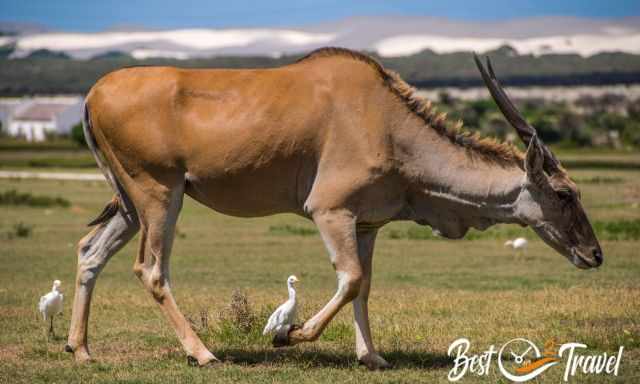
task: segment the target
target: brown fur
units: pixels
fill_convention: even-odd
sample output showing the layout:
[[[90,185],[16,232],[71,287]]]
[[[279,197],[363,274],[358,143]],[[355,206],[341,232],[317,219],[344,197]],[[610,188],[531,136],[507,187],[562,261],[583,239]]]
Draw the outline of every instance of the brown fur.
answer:
[[[504,164],[517,164],[520,168],[524,158],[523,153],[514,146],[507,143],[502,143],[492,138],[483,137],[478,133],[474,133],[464,130],[462,121],[452,122],[448,120],[446,113],[439,113],[429,100],[426,100],[415,93],[415,89],[408,84],[394,71],[384,68],[376,59],[362,53],[344,48],[334,47],[326,47],[315,50],[297,61],[302,62],[319,58],[338,56],[344,56],[368,64],[377,72],[389,90],[394,94],[406,105],[408,109],[421,119],[430,127],[453,143],[471,150],[473,154],[478,154],[486,160]]]

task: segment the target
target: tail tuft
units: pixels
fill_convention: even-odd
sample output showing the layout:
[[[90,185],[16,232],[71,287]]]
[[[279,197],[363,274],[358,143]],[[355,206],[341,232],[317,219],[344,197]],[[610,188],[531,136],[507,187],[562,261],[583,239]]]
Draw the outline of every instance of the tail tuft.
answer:
[[[107,181],[116,193],[112,200],[108,203],[98,217],[89,223],[88,226],[92,226],[106,222],[117,214],[120,208],[126,211],[125,207],[127,199],[122,188],[114,176],[111,170],[107,164],[102,153],[99,148],[92,131],[92,125],[89,113],[89,106],[85,100],[84,109],[84,114],[82,124],[86,142],[94,157],[98,166],[103,173]]]
[[[93,226],[107,221],[118,213],[120,203],[118,197],[114,196],[112,200],[108,203],[100,214],[93,220],[87,226]]]

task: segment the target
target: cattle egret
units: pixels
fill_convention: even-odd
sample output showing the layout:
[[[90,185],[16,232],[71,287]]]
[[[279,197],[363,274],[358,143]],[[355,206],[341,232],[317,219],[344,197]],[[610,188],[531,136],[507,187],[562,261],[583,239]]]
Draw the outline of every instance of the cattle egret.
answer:
[[[296,293],[294,287],[294,283],[299,282],[295,275],[290,275],[287,280],[287,284],[289,296],[288,300],[277,308],[270,317],[263,331],[263,336],[271,332],[278,332],[286,326],[290,326],[294,323],[296,315],[296,308],[297,304],[296,299]]]
[[[524,238],[520,237],[513,240],[508,240],[504,245],[505,247],[509,247],[513,248],[516,252],[519,251],[524,251],[528,245],[528,241]]]
[[[39,310],[43,317],[43,321],[49,321],[50,323],[49,334],[55,336],[53,326],[53,320],[54,316],[60,314],[63,308],[63,295],[60,291],[59,288],[62,283],[58,280],[54,280],[52,290],[48,293],[40,298],[39,305]]]

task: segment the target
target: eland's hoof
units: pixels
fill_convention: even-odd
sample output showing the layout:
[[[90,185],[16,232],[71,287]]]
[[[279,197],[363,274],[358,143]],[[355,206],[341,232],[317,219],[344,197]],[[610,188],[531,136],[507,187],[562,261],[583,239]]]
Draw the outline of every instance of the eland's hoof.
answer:
[[[198,359],[197,359],[194,357],[189,355],[188,357],[187,355],[187,365],[189,365],[191,367],[196,367],[200,365],[199,363],[198,365]]]
[[[392,368],[391,364],[389,363],[383,358],[379,355],[375,353],[371,353],[363,356],[359,358],[360,364],[364,365],[370,370],[383,370],[387,369]]]
[[[199,366],[198,360],[194,357],[189,355],[187,357],[187,364],[190,366],[196,367]]]
[[[88,363],[92,361],[92,358],[88,351],[86,347],[81,346],[74,348],[69,344],[66,344],[64,348],[64,352],[72,353],[77,364],[78,363]]]
[[[196,357],[189,355],[187,357],[187,363],[189,366],[198,367],[206,367],[216,365],[221,362],[214,355],[209,352],[204,356],[203,355],[202,360],[198,360]]]
[[[289,343],[288,335],[287,334],[281,335],[283,334],[277,334],[273,337],[272,342],[273,348],[277,348],[284,347],[291,345]]]
[[[301,329],[301,326],[297,325],[284,325],[281,329],[277,331],[272,340],[272,345],[276,348],[288,346],[292,345],[289,336],[290,332]]]

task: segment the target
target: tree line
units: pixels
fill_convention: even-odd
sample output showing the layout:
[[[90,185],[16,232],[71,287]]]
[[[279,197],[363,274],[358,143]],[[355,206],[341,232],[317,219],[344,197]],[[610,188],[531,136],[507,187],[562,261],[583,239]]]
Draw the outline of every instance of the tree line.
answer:
[[[0,96],[19,96],[31,94],[85,93],[99,78],[109,72],[123,67],[141,65],[158,65],[191,68],[259,68],[279,66],[292,63],[302,55],[292,55],[275,58],[260,56],[229,56],[181,60],[157,58],[142,60],[137,60],[123,52],[110,52],[88,60],[75,60],[62,53],[43,50],[33,52],[30,56],[19,59],[9,59],[12,48],[0,47]],[[518,55],[511,47],[506,46],[486,54],[492,58],[497,73],[504,83],[510,85],[591,85],[640,83],[640,56],[621,52],[603,53],[588,57],[570,54]],[[417,87],[452,86],[477,86],[482,84],[470,52],[438,54],[428,49],[415,55],[391,58],[378,58],[385,67],[395,70],[408,82]]]

